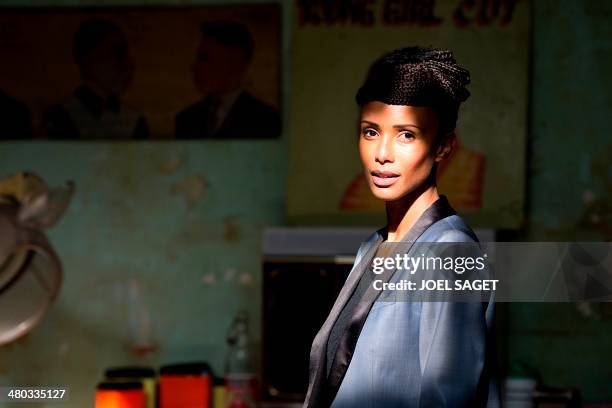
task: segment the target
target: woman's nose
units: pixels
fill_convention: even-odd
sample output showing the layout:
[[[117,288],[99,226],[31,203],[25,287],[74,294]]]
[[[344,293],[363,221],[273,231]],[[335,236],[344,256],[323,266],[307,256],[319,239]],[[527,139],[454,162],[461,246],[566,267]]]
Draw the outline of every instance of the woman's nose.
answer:
[[[392,138],[388,136],[384,135],[378,139],[375,153],[375,157],[376,161],[383,165],[386,162],[393,162],[393,149]]]

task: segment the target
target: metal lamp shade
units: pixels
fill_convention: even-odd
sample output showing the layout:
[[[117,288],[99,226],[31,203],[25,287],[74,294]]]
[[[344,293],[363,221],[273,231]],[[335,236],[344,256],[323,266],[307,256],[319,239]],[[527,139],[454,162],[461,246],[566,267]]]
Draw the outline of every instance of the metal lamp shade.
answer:
[[[58,294],[62,280],[62,268],[58,258],[44,234],[41,230],[24,227],[17,222],[17,207],[10,205],[0,205],[0,346],[15,340],[30,331],[42,318]]]

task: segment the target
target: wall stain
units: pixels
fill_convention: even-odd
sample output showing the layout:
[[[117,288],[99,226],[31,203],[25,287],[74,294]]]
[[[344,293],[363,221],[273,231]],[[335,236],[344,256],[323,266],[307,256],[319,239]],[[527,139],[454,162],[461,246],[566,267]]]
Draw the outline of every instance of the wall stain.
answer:
[[[174,173],[180,169],[184,164],[185,159],[181,158],[174,158],[164,161],[159,167],[159,172],[165,175],[169,175]]]
[[[226,242],[237,242],[241,239],[240,228],[240,224],[236,216],[229,216],[224,219],[224,234],[223,236]]]
[[[184,178],[180,181],[172,185],[171,190],[172,194],[182,195],[184,198],[188,208],[192,208],[203,198],[207,184],[203,177],[199,175],[192,175]]]

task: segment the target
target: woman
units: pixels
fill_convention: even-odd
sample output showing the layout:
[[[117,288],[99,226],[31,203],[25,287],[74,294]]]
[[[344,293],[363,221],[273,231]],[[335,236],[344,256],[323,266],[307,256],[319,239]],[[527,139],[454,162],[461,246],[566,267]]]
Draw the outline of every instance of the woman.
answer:
[[[370,189],[377,198],[385,201],[387,225],[373,234],[360,248],[353,268],[326,321],[313,341],[310,365],[310,381],[304,407],[498,407],[499,403],[498,389],[494,379],[493,322],[494,304],[492,300],[483,303],[375,301],[380,293],[372,289],[373,275],[369,269],[372,258],[381,254],[386,242],[400,242],[410,245],[415,242],[476,242],[477,237],[436,189],[436,169],[439,163],[449,157],[456,143],[455,129],[459,105],[468,98],[469,73],[457,64],[450,51],[411,47],[393,51],[374,63],[356,97],[360,110],[359,151]],[[381,277],[388,282],[394,276],[392,272]]]

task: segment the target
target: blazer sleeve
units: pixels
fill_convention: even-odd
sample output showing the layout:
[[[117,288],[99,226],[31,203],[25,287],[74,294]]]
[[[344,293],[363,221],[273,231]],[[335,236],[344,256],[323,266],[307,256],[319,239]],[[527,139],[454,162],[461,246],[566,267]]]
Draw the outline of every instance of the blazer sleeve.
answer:
[[[496,358],[493,326],[495,309],[494,297],[492,295],[487,302],[423,302],[421,314],[419,344],[421,368],[422,374],[419,407],[479,407],[496,408],[500,406],[498,385],[496,379]],[[449,230],[441,235],[437,242],[474,242],[470,236],[459,230]]]

